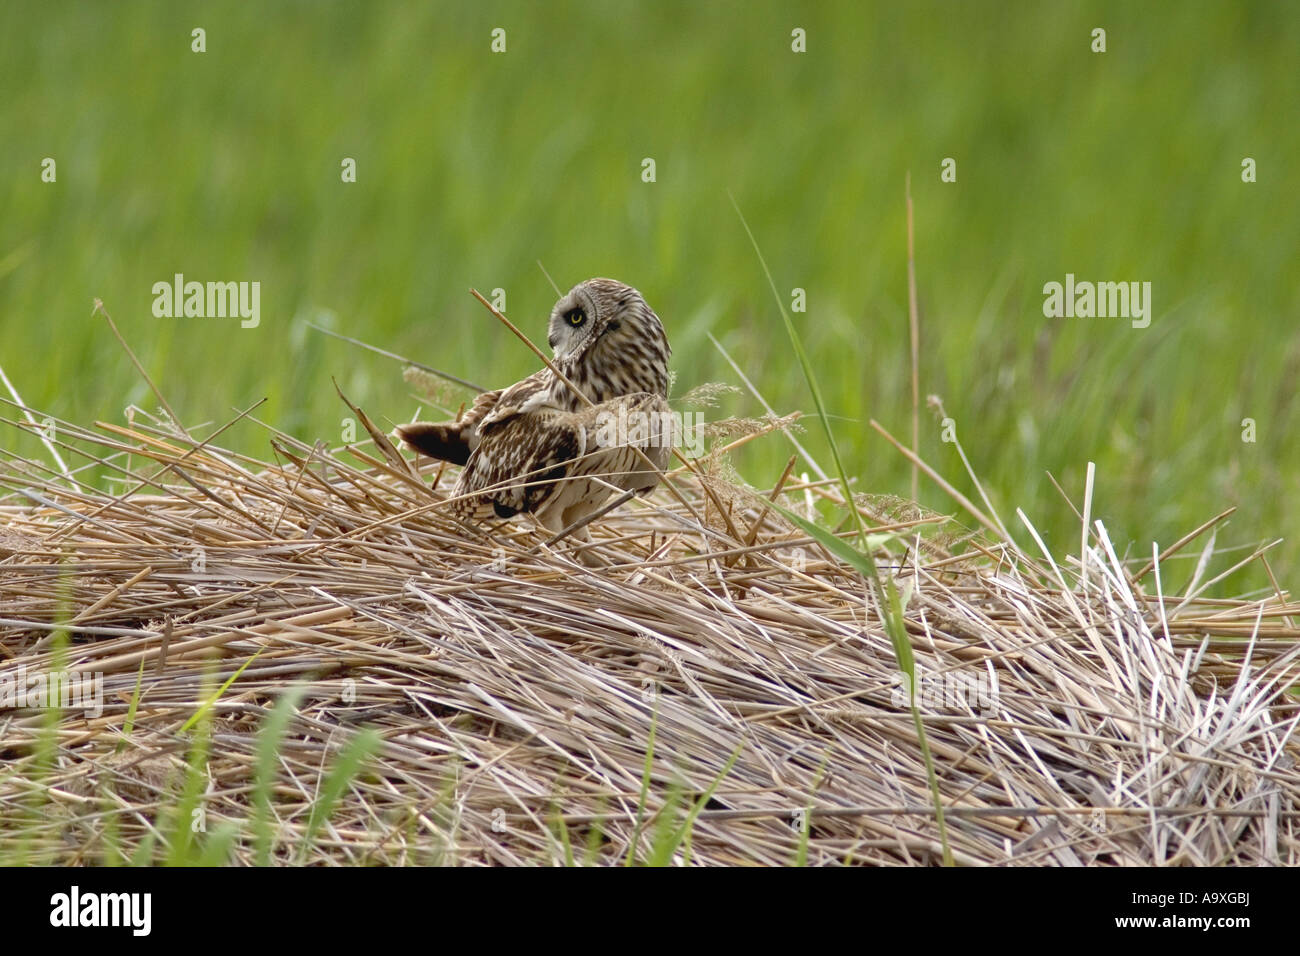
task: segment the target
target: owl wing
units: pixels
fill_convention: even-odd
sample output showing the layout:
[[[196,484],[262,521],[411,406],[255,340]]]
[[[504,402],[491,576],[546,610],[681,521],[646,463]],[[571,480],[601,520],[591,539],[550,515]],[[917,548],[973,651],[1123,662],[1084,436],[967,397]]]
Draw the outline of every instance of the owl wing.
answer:
[[[556,531],[587,507],[594,508],[615,489],[643,491],[653,488],[671,453],[673,434],[664,424],[671,415],[663,398],[651,393],[634,393],[573,413],[547,406],[499,419],[482,429],[480,442],[461,475],[456,490],[460,512],[482,519],[494,514],[505,519],[521,512],[533,513],[546,525]],[[638,448],[651,460],[648,466]]]
[[[420,422],[396,426],[395,432],[409,447],[430,457],[460,465],[465,465],[479,443],[482,429],[496,422],[517,414],[546,393],[551,373],[546,368],[507,388],[482,393],[477,396],[472,406],[457,421],[436,423]]]
[[[554,491],[554,483],[566,476],[569,463],[585,453],[585,431],[576,424],[574,414],[550,408],[542,408],[532,411],[499,416],[484,424],[477,447],[465,465],[454,491],[459,513],[482,520],[493,515],[506,519],[520,512],[532,512]]]
[[[481,432],[497,425],[515,416],[526,415],[544,408],[551,404],[550,398],[553,375],[549,368],[544,368],[502,391],[490,410],[483,415],[478,427]]]

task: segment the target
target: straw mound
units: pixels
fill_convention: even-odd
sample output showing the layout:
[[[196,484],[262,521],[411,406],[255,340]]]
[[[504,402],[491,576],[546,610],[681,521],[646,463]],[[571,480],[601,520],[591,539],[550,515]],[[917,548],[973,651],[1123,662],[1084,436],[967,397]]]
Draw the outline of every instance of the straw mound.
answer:
[[[672,479],[692,512],[664,488],[595,522],[592,535],[607,567],[587,568],[568,539],[549,548],[522,520],[478,531],[451,523],[439,506],[453,477],[352,449],[309,448],[274,432],[275,463],[246,460],[157,420],[127,428],[61,426],[61,445],[106,458],[127,482],[114,498],[16,460],[0,471],[8,497],[0,517],[0,677],[51,668],[59,622],[67,622],[69,670],[103,675],[104,713],[64,712],[59,730],[47,824],[62,835],[56,862],[75,862],[100,830],[106,791],[122,838],[132,845],[168,803],[192,736],[180,728],[237,668],[246,667],[214,706],[204,799],[209,824],[248,820],[257,735],[273,702],[296,684],[306,689],[280,750],[274,806],[278,859],[289,859],[328,771],[359,727],[377,728],[385,744],[344,794],[307,859],[326,862],[546,863],[564,861],[566,836],[580,858],[590,837],[601,862],[647,857],[665,819],[679,827],[694,803],[702,807],[675,859],[707,863],[856,862],[930,865],[940,859],[939,833],[916,734],[889,643],[863,580],[763,505],[765,495],[685,472]],[[1160,564],[1146,574],[1117,560],[1101,528],[1082,568],[996,540],[917,535],[895,521],[902,537],[890,545],[920,672],[919,697],[956,862],[1022,864],[1297,863],[1296,710],[1286,692],[1300,669],[1283,602],[1159,598]],[[44,712],[0,710],[0,820],[24,799]],[[839,497],[827,482],[787,484],[787,507]],[[122,732],[142,661],[142,691],[133,729]],[[651,784],[640,813],[642,777],[653,736]]]

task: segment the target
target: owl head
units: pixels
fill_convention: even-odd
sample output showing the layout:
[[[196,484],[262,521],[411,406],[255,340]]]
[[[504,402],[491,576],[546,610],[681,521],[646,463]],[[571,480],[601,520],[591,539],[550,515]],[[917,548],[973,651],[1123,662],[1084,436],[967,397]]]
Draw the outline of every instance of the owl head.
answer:
[[[655,352],[665,364],[670,351],[662,324],[636,289],[612,279],[594,278],[577,284],[555,304],[550,317],[548,340],[557,361],[566,362],[592,359],[596,353],[611,356],[629,350]]]

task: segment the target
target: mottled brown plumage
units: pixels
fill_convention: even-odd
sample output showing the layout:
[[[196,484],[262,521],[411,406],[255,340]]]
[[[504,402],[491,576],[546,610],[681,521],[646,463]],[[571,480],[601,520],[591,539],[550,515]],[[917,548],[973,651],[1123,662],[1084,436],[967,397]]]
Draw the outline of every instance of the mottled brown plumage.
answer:
[[[398,434],[410,447],[436,458],[465,466],[454,490],[457,512],[478,517],[531,513],[547,528],[555,532],[597,509],[612,491],[592,476],[599,475],[616,489],[644,491],[654,487],[659,477],[632,448],[640,447],[659,470],[669,461],[673,436],[667,424],[667,361],[671,351],[661,322],[636,289],[614,280],[597,278],[579,284],[557,302],[550,317],[548,341],[554,351],[554,365],[587,398],[587,402],[547,367],[507,388],[483,393],[457,422],[399,425]],[[621,435],[611,442],[606,423],[621,416],[652,425],[640,435]]]

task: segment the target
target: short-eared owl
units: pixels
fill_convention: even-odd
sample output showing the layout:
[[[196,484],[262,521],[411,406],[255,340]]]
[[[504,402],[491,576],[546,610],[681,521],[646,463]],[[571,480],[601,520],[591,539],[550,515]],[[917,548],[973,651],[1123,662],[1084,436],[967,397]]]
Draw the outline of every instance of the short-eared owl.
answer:
[[[507,517],[528,512],[554,533],[595,511],[613,491],[595,477],[618,489],[645,492],[657,485],[658,475],[634,449],[638,447],[659,471],[668,463],[674,438],[667,403],[669,345],[661,321],[636,289],[611,279],[597,278],[579,284],[557,302],[550,317],[548,341],[554,352],[553,363],[590,403],[546,367],[510,387],[483,393],[457,422],[400,425],[396,432],[411,447],[434,458],[464,466],[454,492],[457,510],[461,515]]]

